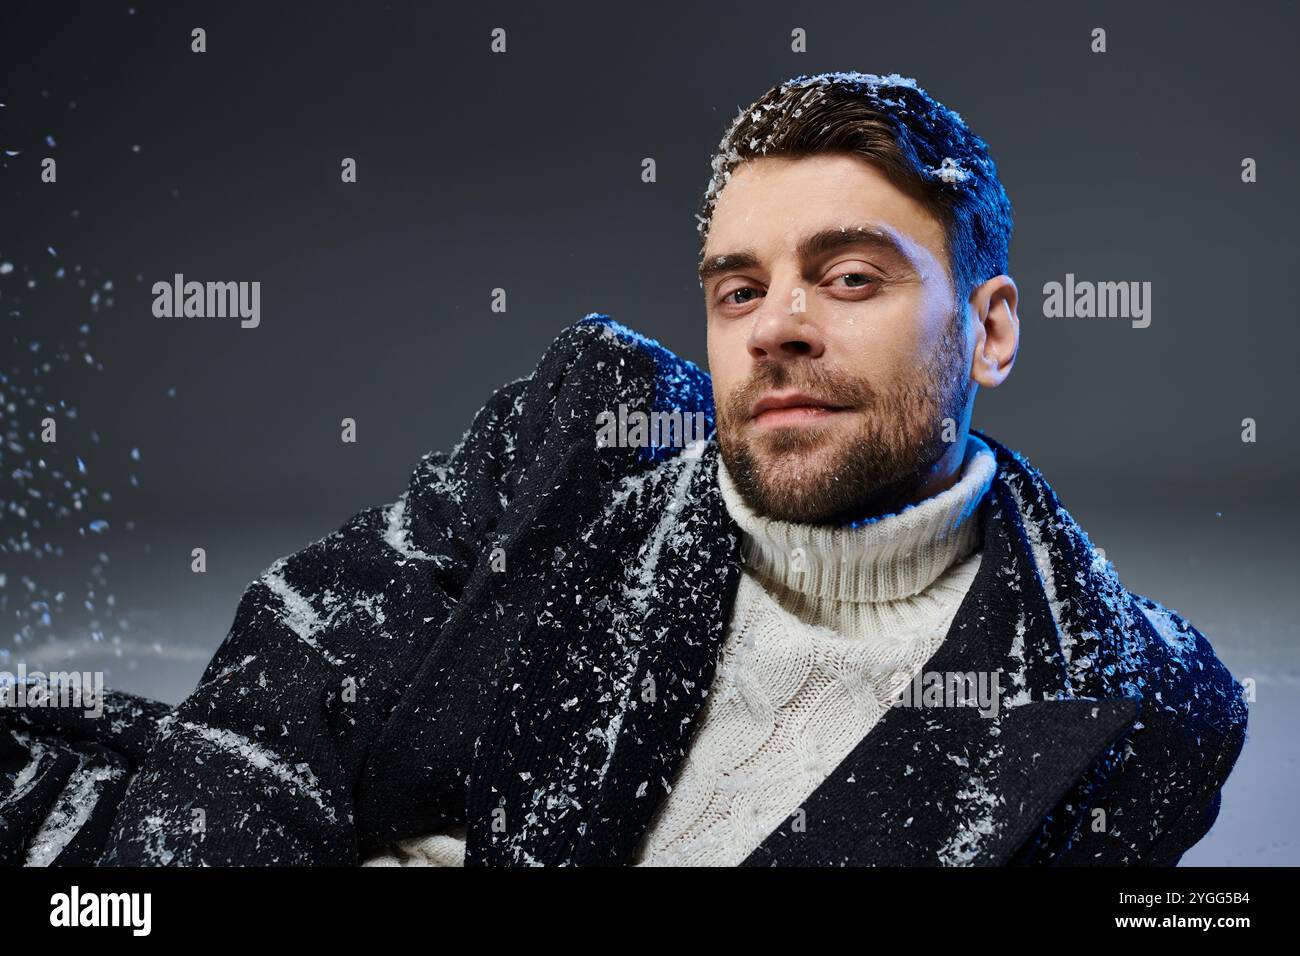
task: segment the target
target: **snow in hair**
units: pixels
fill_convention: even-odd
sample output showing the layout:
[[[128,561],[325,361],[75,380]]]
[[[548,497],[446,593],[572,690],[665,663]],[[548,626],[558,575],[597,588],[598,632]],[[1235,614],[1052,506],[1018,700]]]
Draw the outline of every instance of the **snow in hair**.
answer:
[[[869,92],[870,97],[897,114],[907,114],[906,94],[890,95],[890,89],[910,89],[930,99],[914,78],[895,73],[883,75],[853,71],[834,71],[811,75],[799,75],[782,83],[768,94],[784,98],[784,103],[763,102],[768,96],[763,97],[751,107],[740,109],[720,141],[711,160],[712,174],[705,192],[705,213],[696,216],[698,232],[702,240],[709,227],[718,195],[729,181],[736,166],[748,158],[764,155],[772,146],[774,139],[784,131],[780,123],[772,123],[763,136],[749,136],[744,156],[735,145],[741,127],[748,122],[762,124],[766,113],[777,109],[792,117],[800,117],[804,109],[822,100],[829,86],[850,87]],[[971,179],[974,173],[957,159],[946,156],[937,167],[923,169],[924,173],[943,184],[960,185]],[[959,114],[942,106],[953,123],[964,131],[966,126]],[[787,93],[798,90],[804,91],[791,97]]]

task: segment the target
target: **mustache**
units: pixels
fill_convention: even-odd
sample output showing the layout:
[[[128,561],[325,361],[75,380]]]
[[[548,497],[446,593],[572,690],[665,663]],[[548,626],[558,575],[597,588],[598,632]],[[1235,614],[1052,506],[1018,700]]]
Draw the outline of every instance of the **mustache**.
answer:
[[[806,393],[830,405],[864,407],[873,404],[877,398],[875,390],[864,380],[847,376],[827,367],[814,365],[764,363],[756,366],[752,375],[744,382],[733,388],[726,402],[726,413],[733,421],[746,419],[755,402],[771,391],[779,389],[792,389]]]

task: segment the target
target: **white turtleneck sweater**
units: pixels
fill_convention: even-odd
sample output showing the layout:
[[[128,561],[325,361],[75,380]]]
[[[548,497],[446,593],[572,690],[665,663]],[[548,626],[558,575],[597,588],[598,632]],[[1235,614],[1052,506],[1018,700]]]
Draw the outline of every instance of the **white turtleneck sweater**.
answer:
[[[737,865],[775,829],[789,822],[801,804],[871,729],[942,642],[979,566],[981,541],[977,511],[996,471],[994,455],[985,442],[969,435],[959,480],[950,488],[900,512],[854,527],[835,528],[771,520],[757,515],[743,502],[724,465],[719,464],[718,481],[728,513],[741,529],[744,568],[715,677],[687,756],[632,861],[636,865]],[[362,865],[463,865],[464,829],[402,841]]]

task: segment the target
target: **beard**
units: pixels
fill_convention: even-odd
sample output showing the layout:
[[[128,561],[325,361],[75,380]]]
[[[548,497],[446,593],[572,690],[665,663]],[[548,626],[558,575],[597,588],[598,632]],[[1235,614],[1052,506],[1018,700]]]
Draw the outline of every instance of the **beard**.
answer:
[[[964,311],[951,318],[931,364],[886,393],[875,390],[866,380],[852,378],[816,362],[760,363],[749,380],[736,387],[718,409],[718,438],[721,457],[738,491],[753,511],[771,519],[803,523],[837,525],[896,512],[914,500],[952,444],[943,440],[945,418],[961,423],[968,395],[969,367],[965,346]],[[847,430],[842,422],[769,428],[756,435],[744,434],[754,402],[773,389],[799,389],[826,403],[851,409],[834,415],[855,414],[860,422]]]

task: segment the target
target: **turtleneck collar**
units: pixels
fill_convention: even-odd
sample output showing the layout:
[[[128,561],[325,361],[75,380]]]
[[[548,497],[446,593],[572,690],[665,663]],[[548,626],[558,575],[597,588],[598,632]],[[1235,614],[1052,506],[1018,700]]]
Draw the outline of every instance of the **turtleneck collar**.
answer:
[[[997,462],[987,443],[969,434],[959,480],[946,490],[898,512],[852,526],[832,527],[774,520],[757,515],[742,499],[720,457],[717,478],[729,514],[742,531],[742,547],[746,565],[760,578],[815,597],[854,602],[890,601],[910,597],[923,591],[955,563],[965,559],[980,546],[980,527],[977,511],[992,482]]]

